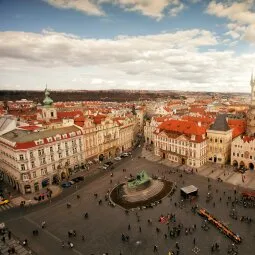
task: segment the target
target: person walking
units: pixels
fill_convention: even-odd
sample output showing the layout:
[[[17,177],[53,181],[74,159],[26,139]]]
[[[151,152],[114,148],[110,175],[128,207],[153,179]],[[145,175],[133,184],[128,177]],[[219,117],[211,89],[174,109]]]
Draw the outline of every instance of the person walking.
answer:
[[[154,247],[153,251],[156,252],[158,251],[158,249],[157,245],[154,245]]]
[[[139,232],[142,232],[141,225],[139,228]]]
[[[11,231],[8,231],[8,239],[10,240],[12,235]]]
[[[130,223],[128,226],[128,230],[132,229],[131,228]]]
[[[196,239],[194,237],[193,241],[194,247],[196,244]]]

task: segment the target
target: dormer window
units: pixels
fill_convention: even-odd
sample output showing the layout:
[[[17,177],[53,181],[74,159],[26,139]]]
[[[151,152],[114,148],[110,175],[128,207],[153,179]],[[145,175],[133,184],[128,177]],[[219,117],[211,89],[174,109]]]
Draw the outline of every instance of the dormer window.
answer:
[[[61,140],[61,134],[60,136],[59,134],[55,136],[55,140]]]
[[[62,136],[65,140],[67,138],[67,134],[63,134]]]
[[[52,137],[51,137],[47,138],[48,143],[49,142],[52,142],[53,141]]]

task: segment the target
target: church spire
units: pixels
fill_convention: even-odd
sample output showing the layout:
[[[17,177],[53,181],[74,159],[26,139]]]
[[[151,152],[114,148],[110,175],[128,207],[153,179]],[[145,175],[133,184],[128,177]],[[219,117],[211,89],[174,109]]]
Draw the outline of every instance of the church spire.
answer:
[[[50,97],[49,98],[50,93],[47,88],[47,84],[46,83],[45,94],[45,99],[43,101],[44,106],[46,107],[50,107],[52,105],[53,101]]]

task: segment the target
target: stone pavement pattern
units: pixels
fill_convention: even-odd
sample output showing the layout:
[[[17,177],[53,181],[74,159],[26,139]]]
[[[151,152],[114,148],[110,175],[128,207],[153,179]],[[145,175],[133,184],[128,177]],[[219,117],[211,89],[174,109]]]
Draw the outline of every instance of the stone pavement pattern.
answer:
[[[15,253],[13,254],[21,255],[25,255],[34,254],[31,250],[27,249],[22,245],[21,245],[19,241],[11,235],[11,237],[9,240],[8,233],[3,234],[5,235],[0,235],[1,238],[0,243],[0,254],[3,255],[7,255],[11,254],[8,251],[9,249],[13,247],[15,249]],[[3,236],[5,237],[5,241],[2,240]]]

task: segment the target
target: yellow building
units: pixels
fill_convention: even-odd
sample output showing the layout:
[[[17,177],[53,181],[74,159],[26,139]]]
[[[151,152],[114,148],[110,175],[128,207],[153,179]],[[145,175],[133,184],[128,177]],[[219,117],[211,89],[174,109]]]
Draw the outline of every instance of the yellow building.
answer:
[[[232,131],[229,126],[226,119],[226,115],[220,114],[216,117],[215,121],[207,131],[207,161],[216,163],[223,164],[227,163],[230,159],[231,149],[232,135]]]

